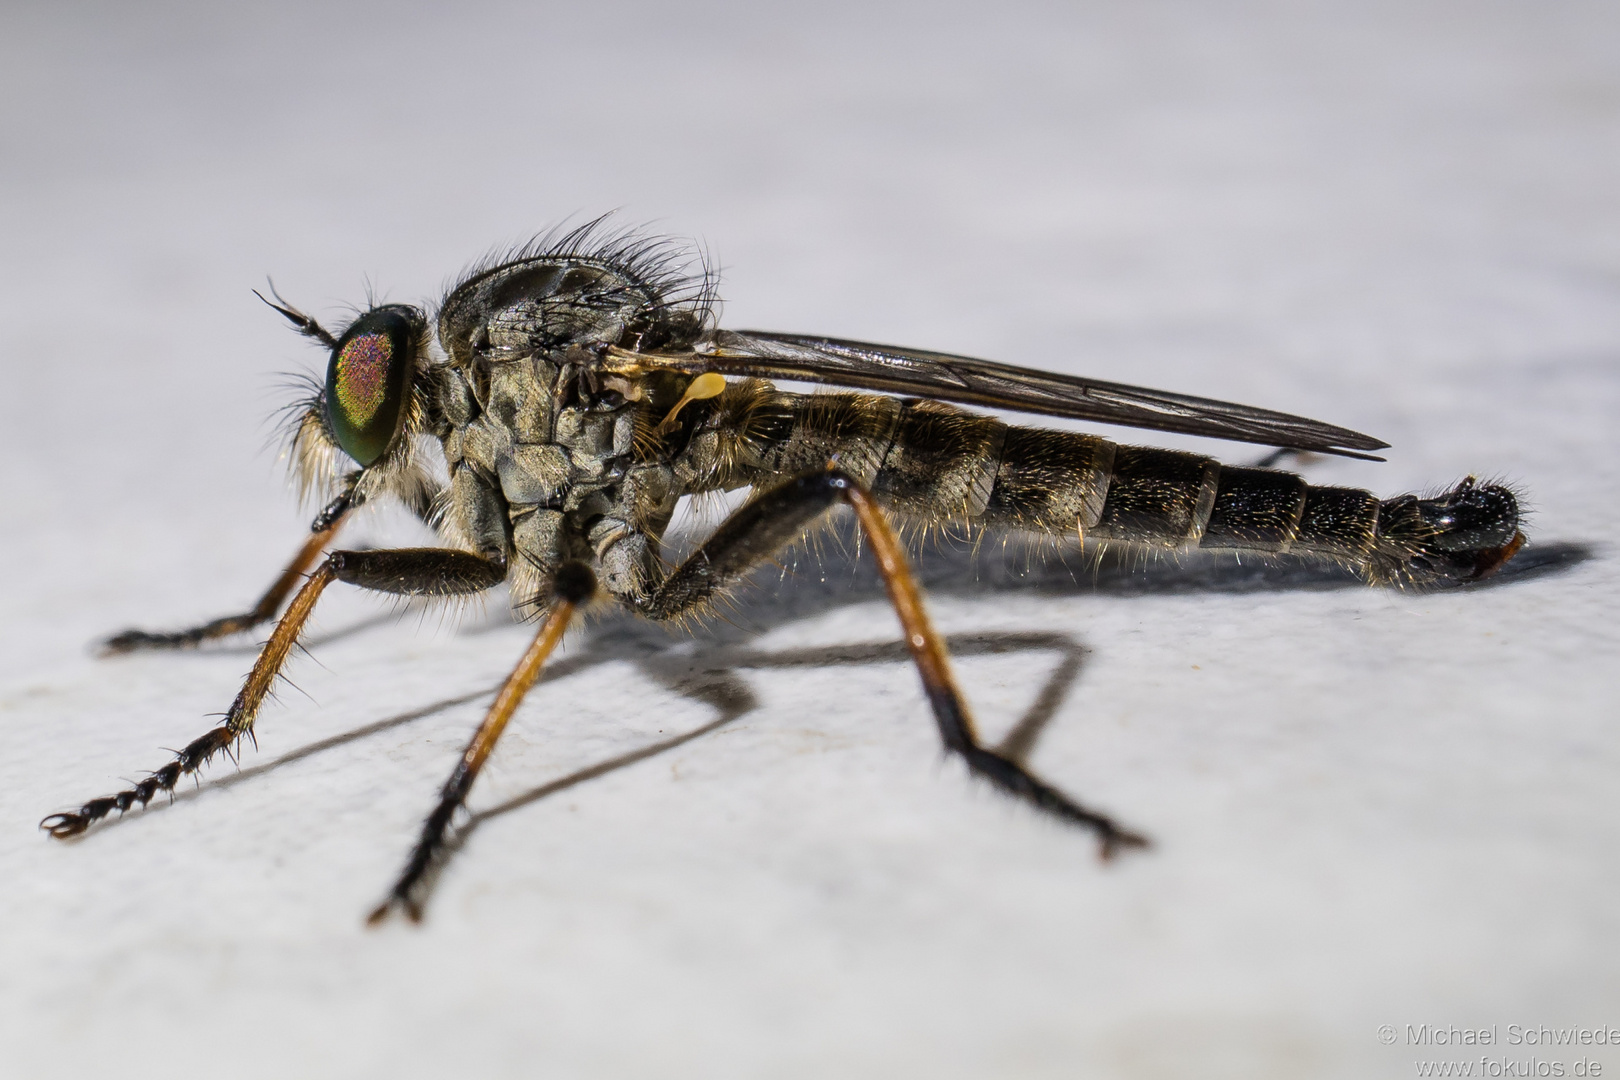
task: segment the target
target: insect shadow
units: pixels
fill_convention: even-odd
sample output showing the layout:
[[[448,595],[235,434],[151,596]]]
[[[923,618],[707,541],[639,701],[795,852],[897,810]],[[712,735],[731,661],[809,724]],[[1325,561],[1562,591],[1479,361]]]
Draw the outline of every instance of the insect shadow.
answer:
[[[909,662],[911,657],[902,641],[767,651],[750,648],[744,640],[837,607],[881,598],[881,578],[862,560],[840,575],[784,574],[779,586],[745,593],[732,618],[701,633],[696,650],[672,649],[669,631],[627,616],[602,625],[581,654],[553,664],[539,681],[566,677],[596,663],[630,659],[667,689],[712,706],[718,715],[706,724],[548,782],[471,816],[472,827],[578,784],[676,748],[731,723],[759,706],[750,688],[734,675],[740,670]],[[1135,557],[1084,559],[1090,565],[1073,565],[1048,552],[1009,552],[1007,558],[981,557],[964,545],[947,544],[919,559],[919,576],[931,595],[985,595],[1020,590],[1049,595],[1276,591],[1295,589],[1366,588],[1355,574],[1315,562],[1272,560],[1265,564],[1215,557],[1148,567]],[[961,658],[1011,652],[1050,651],[1061,656],[1038,695],[996,748],[1017,759],[1026,758],[1078,678],[1087,648],[1071,634],[1051,632],[1001,632],[949,636],[950,655]],[[1575,543],[1538,544],[1497,577],[1468,588],[1492,588],[1571,568],[1593,556],[1591,547]],[[849,529],[835,532],[836,545],[853,550],[855,537]]]
[[[545,782],[469,816],[444,851],[445,859],[423,880],[426,900],[446,862],[454,858],[483,824],[600,777],[669,752],[725,727],[758,707],[758,699],[738,671],[906,662],[911,658],[902,641],[767,651],[752,648],[748,639],[780,626],[850,604],[880,599],[882,582],[868,561],[830,558],[808,572],[783,573],[781,582],[747,591],[730,619],[702,634],[697,649],[672,649],[669,630],[626,616],[601,625],[582,652],[549,668],[540,681],[566,677],[597,663],[628,659],[668,690],[711,706],[716,715],[706,723]],[[1206,556],[1145,566],[1139,557],[1059,558],[1057,552],[1015,549],[982,557],[968,546],[946,542],[918,559],[919,576],[933,595],[1001,595],[1020,590],[1047,595],[1227,592],[1366,588],[1355,574],[1303,560],[1271,559],[1264,563]],[[1061,632],[1001,632],[949,636],[950,653],[959,658],[1014,652],[1054,652],[1059,657],[1036,696],[995,748],[1015,760],[1025,761],[1079,678],[1088,649],[1074,636]],[[1593,555],[1585,544],[1538,544],[1521,563],[1491,586],[1569,569]],[[852,554],[857,538],[849,528],[835,528],[832,545]],[[841,571],[820,570],[838,564]]]
[[[840,522],[819,545],[844,552],[800,557],[798,565],[759,575],[724,614],[692,636],[624,614],[610,614],[580,632],[575,649],[543,670],[538,685],[564,679],[608,663],[628,662],[669,691],[711,707],[715,716],[701,725],[551,779],[466,817],[443,854],[452,859],[482,825],[575,787],[661,755],[716,732],[757,709],[760,702],[739,671],[909,662],[910,656],[902,641],[830,645],[786,650],[759,650],[750,643],[770,630],[846,606],[882,599],[883,584],[868,559],[850,558],[859,547],[853,530]],[[1318,563],[1275,558],[1242,561],[1217,555],[1143,562],[1139,556],[1009,549],[983,553],[950,541],[931,546],[916,558],[919,576],[931,595],[977,597],[1014,594],[1119,596],[1366,588],[1353,573]],[[1080,676],[1088,649],[1073,634],[1034,631],[950,635],[949,652],[959,658],[1021,652],[1052,652],[1058,659],[1036,696],[995,748],[1015,760],[1026,760]],[[492,696],[499,684],[464,692],[318,740],[263,763],[251,765],[173,795],[172,802],[252,781],[280,768]],[[1531,546],[1496,577],[1465,588],[1498,588],[1571,569],[1595,555],[1591,545],[1556,541]],[[314,646],[360,634],[396,616],[368,616],[312,642]],[[463,633],[482,634],[503,628],[505,620],[491,620],[464,628]],[[108,822],[102,831],[145,812]]]

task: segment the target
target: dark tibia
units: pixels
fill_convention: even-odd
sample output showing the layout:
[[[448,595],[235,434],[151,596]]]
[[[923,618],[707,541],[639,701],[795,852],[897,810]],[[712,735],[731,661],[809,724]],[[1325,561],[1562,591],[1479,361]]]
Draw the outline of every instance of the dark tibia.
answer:
[[[407,549],[375,552],[333,552],[304,583],[273,632],[220,725],[187,745],[173,760],[137,784],[114,795],[93,799],[74,811],[45,817],[40,826],[58,839],[76,836],[116,809],[120,814],[137,805],[144,807],[159,791],[171,792],[182,776],[193,774],[221,752],[232,755],[241,738],[251,738],[258,711],[278,677],[321,593],[333,581],[347,581],[369,588],[420,595],[446,595],[479,592],[494,586],[505,576],[499,565],[462,552],[438,549]]]
[[[739,509],[638,607],[654,619],[673,619],[698,608],[792,542],[837,501],[847,502],[854,510],[876,558],[891,601],[899,617],[945,747],[962,757],[972,772],[1057,817],[1089,829],[1099,837],[1103,857],[1110,857],[1120,848],[1146,846],[1144,837],[1121,827],[1106,816],[1083,807],[1018,764],[979,742],[967,705],[952,675],[942,639],[932,626],[922,605],[920,592],[887,517],[855,480],[834,468],[800,477],[764,493]]]
[[[352,495],[346,490],[317,516],[308,539],[272,585],[249,611],[216,619],[197,627],[175,632],[149,632],[136,629],[127,630],[108,639],[101,646],[101,655],[113,655],[146,649],[175,649],[196,647],[204,642],[237,634],[271,620],[336,533],[352,507]]]

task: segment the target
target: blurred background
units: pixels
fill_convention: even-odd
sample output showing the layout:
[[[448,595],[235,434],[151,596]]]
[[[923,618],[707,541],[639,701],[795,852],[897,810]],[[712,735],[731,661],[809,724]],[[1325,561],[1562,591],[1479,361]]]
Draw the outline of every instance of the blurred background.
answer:
[[[0,680],[0,847],[11,884],[0,942],[0,1029],[9,1075],[466,1075],[1395,1076],[1437,1053],[1404,1044],[1407,1024],[1620,1024],[1616,918],[1613,567],[1620,346],[1620,8],[1598,2],[914,4],[49,4],[10,0],[0,8],[0,364],[5,372]],[[352,596],[333,597],[317,657],[262,725],[259,765],[388,718],[427,714],[61,847],[38,838],[36,819],[160,763],[229,701],[252,647],[98,663],[87,644],[125,625],[182,626],[249,601],[298,544],[307,518],[285,486],[269,417],[290,399],[281,375],[325,362],[252,295],[270,275],[288,300],[334,323],[369,296],[431,304],[470,261],[561,222],[616,209],[618,221],[694,239],[721,267],[724,323],[928,347],[1299,412],[1390,440],[1389,463],[1314,462],[1310,479],[1396,492],[1440,487],[1474,471],[1524,486],[1541,555],[1496,587],[1430,597],[1176,577],[1037,590],[957,589],[937,604],[952,635],[1068,634],[1078,652],[984,647],[961,667],[989,730],[1012,724],[1070,654],[1085,658],[1033,760],[1051,778],[1161,838],[1155,852],[1103,869],[1080,838],[979,791],[940,757],[909,669],[836,662],[839,649],[894,633],[873,592],[777,613],[767,592],[742,609],[749,650],[824,649],[834,663],[747,673],[757,707],[722,730],[479,827],[418,932],[359,930],[461,742],[526,636],[493,610],[458,629]],[[720,661],[609,620],[581,655],[599,659],[531,700],[475,804],[488,807],[716,717],[691,680]],[[1111,432],[1252,461],[1255,448]],[[361,535],[422,542],[408,526],[378,518]]]

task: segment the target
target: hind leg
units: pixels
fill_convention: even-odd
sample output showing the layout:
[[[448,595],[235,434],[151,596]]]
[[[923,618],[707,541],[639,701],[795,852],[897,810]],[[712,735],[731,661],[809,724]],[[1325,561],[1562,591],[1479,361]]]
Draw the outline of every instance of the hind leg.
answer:
[[[633,602],[645,615],[658,620],[672,619],[702,608],[709,600],[804,534],[805,530],[838,502],[850,504],[873,550],[946,749],[962,758],[975,775],[1053,815],[1088,829],[1098,837],[1104,859],[1122,848],[1146,846],[1146,839],[1077,802],[1039,778],[1009,756],[981,742],[969,710],[951,672],[944,641],[928,619],[918,587],[885,512],[859,483],[834,467],[798,477],[748,502],[720,525],[712,536],[646,597]]]

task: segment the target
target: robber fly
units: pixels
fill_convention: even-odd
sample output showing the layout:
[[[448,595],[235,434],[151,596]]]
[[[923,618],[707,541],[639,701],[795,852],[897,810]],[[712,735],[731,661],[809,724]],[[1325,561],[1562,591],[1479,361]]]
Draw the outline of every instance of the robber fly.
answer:
[[[1363,458],[1388,444],[1350,430],[1271,411],[943,354],[806,335],[719,330],[712,273],[690,273],[670,242],[607,234],[594,222],[479,265],[450,290],[433,317],[414,305],[376,304],[335,334],[271,292],[270,306],[330,352],[326,377],[295,410],[290,455],[296,477],[328,498],[300,552],[252,610],[179,633],[126,632],[107,641],[108,651],[191,646],[269,622],[292,597],[223,721],[137,784],[41,822],[57,838],[76,836],[110,813],[145,804],[253,734],[255,719],[323,591],[335,581],[403,596],[465,596],[508,584],[514,609],[540,626],[450,775],[397,882],[370,921],[397,909],[418,920],[430,878],[452,844],[454,819],[501,732],[578,611],[593,600],[612,600],[657,622],[695,616],[843,504],[851,508],[875,556],[946,748],[992,785],[1097,835],[1103,855],[1147,843],[1142,836],[1072,799],[980,740],[896,536],[894,524],[969,528],[1157,549],[1289,553],[1348,566],[1373,585],[1418,585],[1483,579],[1523,545],[1518,501],[1508,488],[1466,480],[1442,496],[1381,499],[1363,490],[1312,485],[1285,471],[1224,466],[1200,454],[1117,444],[1091,434],[1017,426],[958,407],[976,405]],[[357,507],[393,496],[438,530],[443,547],[389,550],[326,550]],[[743,488],[753,495],[677,566],[660,560],[662,539],[681,496]],[[776,388],[775,377],[847,389],[805,394]]]

